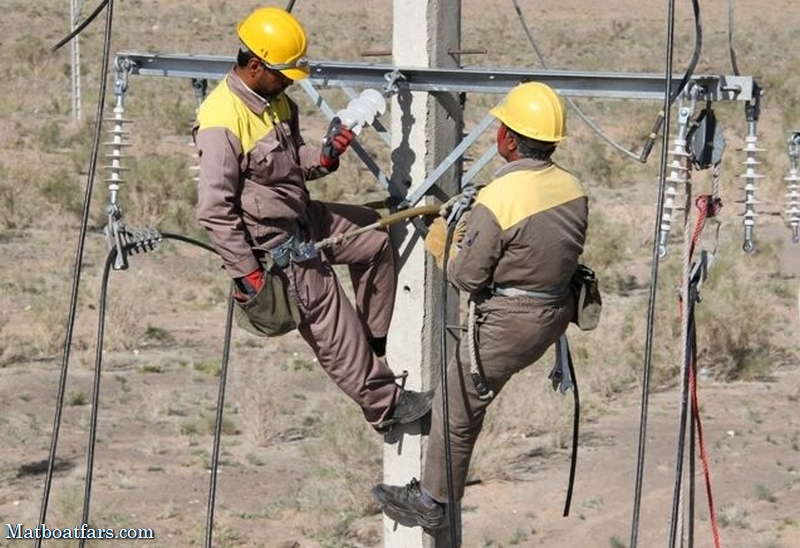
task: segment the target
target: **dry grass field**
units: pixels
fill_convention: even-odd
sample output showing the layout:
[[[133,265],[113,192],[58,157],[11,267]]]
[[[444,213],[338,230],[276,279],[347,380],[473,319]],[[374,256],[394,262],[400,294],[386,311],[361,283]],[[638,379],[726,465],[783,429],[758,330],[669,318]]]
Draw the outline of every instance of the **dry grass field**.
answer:
[[[758,128],[760,155],[755,253],[741,252],[745,121],[741,103],[715,105],[727,144],[721,170],[723,208],[718,255],[697,308],[701,409],[722,545],[737,548],[800,548],[800,321],[796,303],[800,274],[800,244],[793,244],[783,219],[788,132],[800,129],[800,77],[796,43],[800,4],[790,0],[736,2],[734,43],[741,74],[756,76],[766,91]],[[584,179],[593,204],[586,262],[598,270],[604,292],[604,317],[598,330],[570,337],[582,390],[582,441],[571,517],[561,518],[569,461],[571,398],[553,392],[546,377],[552,357],[526,372],[495,403],[477,452],[463,511],[464,547],[626,547],[630,534],[660,141],[644,166],[610,149],[572,113],[569,137],[557,159]],[[38,520],[53,422],[99,82],[103,16],[82,33],[83,120],[72,120],[68,47],[52,55],[49,48],[68,33],[69,1],[3,0],[0,43],[0,297],[0,523],[35,525]],[[212,255],[181,242],[167,241],[150,253],[131,256],[129,270],[111,272],[106,317],[91,521],[96,526],[153,528],[155,541],[99,542],[88,545],[182,547],[203,545],[212,437],[220,373],[228,281]],[[216,511],[215,547],[356,548],[381,546],[381,520],[368,488],[381,477],[381,441],[321,371],[297,333],[265,341],[234,330],[228,379]],[[196,104],[189,81],[132,76],[126,102],[130,146],[120,201],[128,227],[157,226],[160,230],[205,240],[193,217],[195,195],[189,129]],[[663,72],[667,2],[652,0],[519,2],[550,68],[596,71]],[[92,196],[56,470],[48,513],[50,527],[73,527],[81,521],[103,265],[108,252],[103,233],[108,192],[100,172]],[[667,545],[680,403],[680,320],[676,295],[681,269],[681,226],[676,221],[669,255],[659,269],[647,453],[639,542],[643,548]],[[198,0],[123,0],[115,3],[112,54],[121,51],[233,55],[235,23],[258,3]],[[293,10],[311,33],[311,55],[319,59],[389,62],[360,54],[391,48],[391,1],[298,0]],[[509,0],[463,0],[462,48],[487,50],[463,59],[465,65],[541,68]],[[577,103],[608,135],[638,152],[661,105],[650,102],[582,99]],[[728,1],[702,1],[703,49],[696,73],[732,74],[728,45]],[[336,174],[311,186],[316,197],[360,203],[381,199],[386,193],[352,154]],[[691,2],[679,2],[676,17],[675,68],[680,73],[692,55]],[[699,467],[695,547],[714,546]],[[303,107],[306,140],[320,139],[326,122],[297,88],[291,92]],[[467,101],[468,130],[498,98],[475,95]],[[390,151],[365,131],[363,142],[386,171]],[[710,191],[711,174],[694,173],[695,193]],[[326,89],[330,102],[344,106],[345,97]],[[7,541],[3,527],[0,546],[18,546],[30,541]],[[497,159],[480,176],[488,181]],[[114,98],[109,87],[107,117]],[[75,545],[51,540],[46,546]]]

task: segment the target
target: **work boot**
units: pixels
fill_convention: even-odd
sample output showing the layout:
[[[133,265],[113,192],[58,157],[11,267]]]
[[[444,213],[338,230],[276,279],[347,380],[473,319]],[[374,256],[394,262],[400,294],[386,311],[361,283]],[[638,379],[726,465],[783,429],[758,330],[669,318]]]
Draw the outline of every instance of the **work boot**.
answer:
[[[394,423],[406,424],[414,422],[422,418],[430,412],[432,405],[434,394],[433,390],[422,392],[403,390],[398,398],[391,416],[390,420]]]
[[[445,507],[435,501],[427,501],[423,495],[420,484],[416,479],[412,479],[406,486],[393,486],[380,483],[374,487],[371,492],[384,513],[392,519],[408,527],[419,526],[430,530],[442,528],[445,523]]]

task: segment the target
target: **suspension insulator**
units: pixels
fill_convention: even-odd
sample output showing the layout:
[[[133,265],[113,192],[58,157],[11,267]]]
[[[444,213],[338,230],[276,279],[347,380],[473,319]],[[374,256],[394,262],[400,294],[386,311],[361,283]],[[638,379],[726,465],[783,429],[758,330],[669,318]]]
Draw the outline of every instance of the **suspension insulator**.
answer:
[[[765,176],[756,172],[756,166],[762,164],[756,158],[756,154],[765,150],[757,147],[758,138],[755,132],[754,124],[750,124],[749,132],[745,139],[746,146],[740,150],[746,153],[746,159],[743,163],[746,167],[745,173],[739,176],[745,180],[744,191],[744,210],[743,215],[744,237],[743,250],[748,253],[754,251],[754,232],[756,212],[755,207],[757,203],[755,198],[756,184],[756,180]]]
[[[118,210],[117,200],[120,183],[123,183],[122,173],[129,170],[121,164],[125,156],[122,151],[131,145],[127,140],[130,134],[124,130],[124,125],[132,123],[132,121],[124,118],[124,93],[119,93],[113,110],[114,116],[105,120],[112,123],[112,128],[106,132],[111,139],[103,144],[108,150],[106,157],[110,163],[102,168],[110,174],[105,181],[108,185],[109,191],[109,212]]]
[[[683,192],[679,186],[684,188],[690,181],[690,164],[691,156],[687,151],[687,139],[688,125],[693,109],[688,107],[680,107],[678,114],[678,137],[675,138],[669,177],[668,175],[665,180],[665,185],[663,209],[660,221],[658,248],[659,257],[663,258],[667,255],[669,236],[675,212],[685,210],[679,199]]]
[[[791,132],[788,140],[790,167],[788,176],[784,178],[787,185],[786,204],[787,202],[786,217],[786,221],[792,232],[792,239],[794,243],[800,242],[800,175],[798,166],[800,157],[800,132]]]

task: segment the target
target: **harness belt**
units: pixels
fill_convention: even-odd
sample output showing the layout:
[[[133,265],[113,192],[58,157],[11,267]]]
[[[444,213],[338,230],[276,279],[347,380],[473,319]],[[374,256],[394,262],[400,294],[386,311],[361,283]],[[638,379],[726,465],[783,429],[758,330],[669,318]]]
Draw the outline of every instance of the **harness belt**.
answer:
[[[527,290],[515,287],[506,287],[498,285],[493,285],[491,291],[493,295],[508,297],[515,297],[522,296],[540,299],[551,299],[560,297],[566,293],[570,286],[570,281],[564,286],[556,289],[539,291]]]

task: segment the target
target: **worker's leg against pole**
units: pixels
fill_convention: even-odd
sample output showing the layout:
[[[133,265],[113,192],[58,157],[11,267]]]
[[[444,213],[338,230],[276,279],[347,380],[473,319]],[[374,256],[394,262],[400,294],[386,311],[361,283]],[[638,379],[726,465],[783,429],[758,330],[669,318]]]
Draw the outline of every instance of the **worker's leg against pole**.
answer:
[[[399,389],[392,379],[393,373],[382,359],[378,358],[371,349],[364,334],[360,318],[345,293],[330,263],[322,255],[314,259],[290,266],[287,270],[302,318],[298,328],[301,335],[311,346],[321,366],[333,381],[360,406],[367,421],[374,426],[390,417]]]
[[[451,453],[452,481],[456,500],[460,500],[463,495],[473,449],[482,428],[486,408],[490,402],[479,399],[473,383],[469,375],[469,360],[467,348],[461,343],[457,356],[452,359],[448,366],[448,405]],[[448,502],[447,465],[443,418],[443,392],[440,385],[436,391],[432,407],[431,426],[423,471],[422,486],[427,493],[440,503]],[[501,388],[493,383],[492,387],[496,392]]]
[[[569,306],[555,307],[544,307],[524,301],[514,303],[499,301],[485,306],[485,312],[492,311],[481,318],[477,327],[479,346],[478,350],[485,378],[496,398],[504,386],[515,373],[537,361],[567,327],[571,313]],[[449,421],[454,492],[457,500],[463,497],[472,452],[483,424],[486,409],[490,401],[480,400],[470,375],[468,341],[465,336],[460,343],[457,355],[448,370]],[[439,502],[447,502],[446,464],[442,415],[442,391],[437,389],[433,407],[431,428],[422,483],[423,488]],[[510,304],[512,310],[502,308]]]
[[[347,264],[355,293],[355,305],[359,315],[364,324],[367,336],[375,338],[385,337],[388,331],[393,311],[396,287],[396,274],[394,260],[394,254],[388,232],[384,229],[375,229],[363,233],[349,240],[344,244],[327,249],[323,252],[333,264]],[[321,233],[317,237],[322,238],[337,234],[345,233],[376,222],[380,218],[377,212],[368,208],[346,204],[311,202],[310,215]]]

